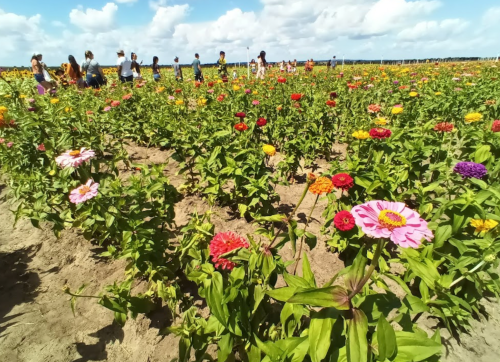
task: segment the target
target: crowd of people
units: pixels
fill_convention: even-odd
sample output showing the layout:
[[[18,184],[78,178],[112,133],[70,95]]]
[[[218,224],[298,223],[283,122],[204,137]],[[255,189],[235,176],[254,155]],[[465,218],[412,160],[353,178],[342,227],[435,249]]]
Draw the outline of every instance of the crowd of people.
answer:
[[[52,79],[44,62],[42,54],[33,54],[31,61],[32,71],[35,79],[42,88],[46,91],[54,89],[59,85],[75,84],[78,88],[92,87],[97,89],[108,82],[102,68],[91,51],[87,50],[82,61],[79,65],[73,55],[68,55],[68,63],[63,64],[61,68],[56,71],[57,81]],[[116,72],[119,79],[122,83],[132,83],[136,80],[142,80],[141,70],[142,62],[138,62],[138,55],[132,51],[129,59],[125,54],[124,50],[120,48],[117,52]],[[252,60],[249,64],[253,75],[258,79],[264,79],[267,70],[273,66],[266,61],[266,51],[261,51],[257,58]],[[217,64],[218,75],[225,82],[228,78],[228,66],[224,51],[221,51]],[[204,79],[199,54],[196,53],[192,65],[195,81],[202,82]],[[297,60],[287,62],[283,61],[279,64],[280,72],[297,73]],[[158,57],[154,55],[151,67],[154,81],[159,81],[162,77]],[[172,67],[176,81],[183,81],[184,78],[178,57],[176,55]],[[305,72],[313,71],[314,62],[311,58],[305,62]],[[336,56],[327,62],[327,71],[336,67]],[[238,78],[237,70],[233,68],[233,80]]]

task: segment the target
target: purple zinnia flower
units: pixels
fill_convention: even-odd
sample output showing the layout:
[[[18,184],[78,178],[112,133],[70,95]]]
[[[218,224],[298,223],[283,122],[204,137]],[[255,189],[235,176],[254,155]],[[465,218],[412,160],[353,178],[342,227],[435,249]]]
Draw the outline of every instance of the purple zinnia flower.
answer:
[[[252,91],[250,89],[246,89],[245,92],[246,94],[250,94]]]
[[[477,163],[473,162],[458,162],[454,168],[454,172],[459,173],[463,179],[468,178],[475,178],[480,179],[484,177],[487,173],[486,167],[482,164]]]
[[[30,107],[29,106],[28,111],[33,112],[37,109],[34,107]]]
[[[396,81],[393,81],[394,86],[395,85],[399,84],[399,81],[395,80]]]

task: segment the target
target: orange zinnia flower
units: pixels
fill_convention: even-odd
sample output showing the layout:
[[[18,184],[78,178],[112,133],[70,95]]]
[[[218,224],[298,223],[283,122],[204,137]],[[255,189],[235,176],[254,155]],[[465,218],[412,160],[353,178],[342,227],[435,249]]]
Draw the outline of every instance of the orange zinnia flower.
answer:
[[[309,187],[309,191],[314,194],[319,195],[323,194],[324,193],[329,193],[333,191],[334,187],[333,183],[330,178],[324,177],[320,177]]]

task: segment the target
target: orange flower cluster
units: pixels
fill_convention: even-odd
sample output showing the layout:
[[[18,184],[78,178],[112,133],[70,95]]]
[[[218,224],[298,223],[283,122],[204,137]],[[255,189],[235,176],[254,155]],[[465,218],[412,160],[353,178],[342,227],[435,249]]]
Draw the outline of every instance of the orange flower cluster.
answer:
[[[331,179],[326,177],[320,177],[316,179],[316,181],[309,187],[309,191],[314,194],[319,195],[323,194],[324,193],[329,193],[333,191],[334,187],[333,183]]]

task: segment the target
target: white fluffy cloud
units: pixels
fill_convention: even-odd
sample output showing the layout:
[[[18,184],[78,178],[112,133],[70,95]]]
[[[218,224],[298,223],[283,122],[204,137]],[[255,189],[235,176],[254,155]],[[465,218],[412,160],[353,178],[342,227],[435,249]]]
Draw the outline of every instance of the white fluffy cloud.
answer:
[[[115,2],[120,3],[128,4],[136,2],[138,0],[114,0]]]
[[[246,46],[250,47],[250,57],[255,58],[260,50],[265,50],[270,61],[313,58],[326,59],[334,55],[357,59],[397,58],[463,56],[487,56],[491,54],[492,46],[500,40],[500,35],[492,30],[500,20],[500,6],[493,7],[483,14],[470,14],[470,19],[440,19],[435,12],[439,7],[453,6],[437,0],[260,0],[263,9],[256,11],[244,11],[238,8],[229,9],[217,18],[206,22],[192,22],[188,20],[192,7],[203,5],[187,0],[177,0],[175,5],[166,0],[149,0],[149,8],[142,7],[140,11],[152,11],[149,22],[141,25],[117,27],[116,22],[119,15],[117,3],[134,3],[132,0],[110,1],[100,9],[94,9],[79,7],[70,11],[69,22],[78,27],[77,31],[59,22],[43,22],[41,14],[26,15],[7,13],[0,9],[0,32],[3,50],[0,54],[0,64],[11,65],[25,61],[35,50],[44,53],[44,58],[48,64],[59,64],[66,60],[68,54],[74,54],[78,60],[86,49],[92,50],[101,64],[115,64],[116,48],[137,52],[145,64],[149,64],[154,55],[159,56],[161,61],[168,65],[176,54],[184,63],[190,62],[195,52],[200,53],[202,62],[215,62],[220,50],[225,50],[229,61],[246,61]],[[481,18],[479,22],[470,25],[474,18]],[[58,29],[58,35],[47,35]]]
[[[86,31],[93,32],[105,32],[113,29],[115,25],[115,18],[118,7],[115,3],[108,3],[103,6],[102,10],[98,10],[89,8],[85,11],[78,9],[72,9],[69,15],[70,22],[76,26],[81,28]]]

